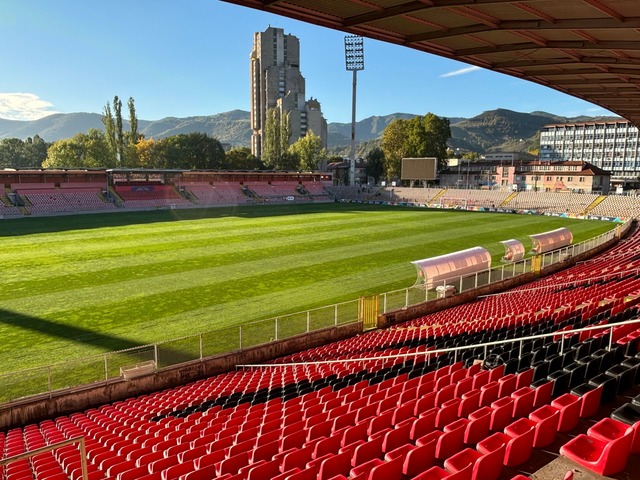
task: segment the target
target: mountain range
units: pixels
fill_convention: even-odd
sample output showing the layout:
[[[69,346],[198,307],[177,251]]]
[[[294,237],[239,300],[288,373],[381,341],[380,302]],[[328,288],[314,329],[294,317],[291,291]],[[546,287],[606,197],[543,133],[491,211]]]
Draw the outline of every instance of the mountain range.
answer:
[[[564,117],[544,112],[521,113],[505,109],[497,109],[484,112],[472,118],[450,118],[452,137],[448,144],[454,151],[493,152],[525,152],[537,149],[539,145],[539,132],[544,125],[553,124],[619,119],[615,117]],[[155,121],[139,120],[138,130],[148,138],[158,139],[183,133],[202,132],[217,138],[220,142],[236,146],[249,146],[251,136],[250,113],[242,110],[234,110],[214,115],[178,118],[168,117]],[[17,138],[24,139],[37,135],[49,142],[71,137],[80,132],[87,132],[90,128],[104,129],[100,114],[92,113],[52,114],[34,121],[23,121],[0,119],[0,138]],[[369,117],[356,122],[356,139],[360,144],[375,145],[387,125],[394,120],[414,118],[415,114],[395,113],[390,115]],[[348,150],[351,133],[351,123],[328,123],[328,146],[331,153],[341,154]],[[128,130],[128,121],[123,127]]]

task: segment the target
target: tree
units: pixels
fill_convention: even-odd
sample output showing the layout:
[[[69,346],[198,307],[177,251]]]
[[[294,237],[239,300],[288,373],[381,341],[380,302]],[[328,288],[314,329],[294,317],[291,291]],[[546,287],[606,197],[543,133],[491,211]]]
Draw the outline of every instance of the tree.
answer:
[[[116,161],[117,148],[116,133],[116,128],[112,112],[110,103],[108,101],[104,108],[102,116],[102,122],[105,128],[105,134],[107,143],[109,147],[109,152],[113,159],[109,162],[115,165]]]
[[[428,112],[424,117],[418,116],[408,120],[397,119],[391,122],[383,131],[381,147],[385,155],[386,175],[389,179],[400,176],[401,159],[408,157],[437,157],[439,170],[445,166],[447,155],[447,142],[451,136],[449,120]]]
[[[113,159],[110,153],[110,149],[104,133],[96,129],[90,129],[86,134],[80,133],[69,139],[60,140],[55,142],[49,147],[46,160],[41,164],[45,168],[109,168],[115,166],[111,163]]]
[[[47,156],[47,151],[49,146],[37,133],[33,138],[29,137],[24,141],[25,155],[28,167],[40,168]]]
[[[134,100],[131,96],[128,101],[129,115],[130,128],[129,143],[131,145],[135,145],[139,141],[140,137],[138,130],[138,121],[135,110]]]
[[[113,109],[108,101],[103,110],[102,121],[105,127],[106,140],[107,140],[111,154],[114,160],[113,165],[119,167],[137,167],[139,164],[134,146],[139,141],[141,137],[138,131],[138,120],[136,116],[134,100],[131,96],[128,101],[130,132],[124,132],[124,124],[122,116],[122,102],[116,94],[113,100]]]
[[[250,148],[246,147],[237,147],[226,152],[226,164],[228,169],[239,170],[263,170],[265,167],[263,162],[252,154]]]
[[[432,113],[427,113],[423,118],[423,123],[427,136],[427,146],[424,157],[436,157],[438,161],[438,169],[444,168],[447,155],[447,141],[451,138],[450,121],[446,118],[438,116]]]
[[[0,168],[40,168],[47,155],[48,144],[36,134],[33,138],[29,137],[24,141],[17,138],[9,138],[0,140]]]
[[[262,140],[262,150],[261,159],[268,168],[275,169],[283,169],[284,166],[292,163],[291,157],[287,155],[289,147],[289,141],[291,134],[289,115],[276,108],[271,108],[267,110]]]
[[[384,153],[381,148],[375,148],[368,153],[366,157],[366,170],[367,176],[374,178],[374,182],[377,184],[382,176],[384,172],[384,168],[385,158]]]
[[[153,138],[149,139],[141,138],[133,147],[138,164],[140,168],[154,169],[155,168],[165,168],[164,159],[161,147]]]
[[[225,156],[224,150],[218,140],[203,133],[197,132],[186,134],[181,134],[165,138],[159,141],[159,149],[161,154],[164,158],[164,164],[165,168],[187,169],[221,169],[226,167]]]
[[[382,137],[381,148],[384,154],[385,162],[385,170],[384,174],[386,178],[390,180],[400,176],[401,159],[406,157],[406,144],[405,140],[408,127],[407,126],[408,121],[403,119],[396,119],[389,123],[383,132]]]
[[[115,117],[116,137],[116,165],[119,166],[124,162],[124,154],[125,156],[124,147],[125,143],[124,140],[124,136],[122,114],[122,103],[116,94],[114,98],[113,105]]]
[[[326,152],[322,145],[322,139],[309,130],[305,136],[299,139],[289,147],[289,153],[295,155],[298,160],[299,169],[303,171],[315,171],[320,163],[326,156]]]
[[[465,152],[462,156],[461,158],[470,162],[476,162],[480,160],[481,158],[481,154],[477,152]]]

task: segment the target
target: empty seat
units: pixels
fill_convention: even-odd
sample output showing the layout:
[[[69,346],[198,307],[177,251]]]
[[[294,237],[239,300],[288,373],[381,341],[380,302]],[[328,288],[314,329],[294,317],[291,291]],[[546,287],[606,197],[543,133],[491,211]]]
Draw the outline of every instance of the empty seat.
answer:
[[[581,434],[571,440],[561,447],[560,452],[561,454],[581,465],[601,475],[609,476],[620,472],[625,468],[628,458],[632,443],[633,427],[628,427],[623,435],[617,438],[609,440],[604,440]]]
[[[570,393],[566,393],[552,401],[551,406],[555,408],[559,411],[559,418],[558,431],[562,432],[566,432],[576,427],[578,423],[581,405],[581,398]]]
[[[601,404],[605,404],[610,402],[614,400],[617,393],[617,380],[616,378],[605,373],[601,373],[594,377],[588,381],[589,384],[596,387],[600,386],[602,387],[601,400]]]
[[[560,414],[559,410],[549,405],[543,405],[529,414],[529,419],[535,423],[535,430],[533,447],[537,448],[541,448],[552,444],[555,440],[557,432]]]
[[[577,396],[581,397],[580,418],[587,418],[596,414],[600,406],[602,391],[602,387],[596,387],[587,383],[584,383],[573,388],[570,393]]]

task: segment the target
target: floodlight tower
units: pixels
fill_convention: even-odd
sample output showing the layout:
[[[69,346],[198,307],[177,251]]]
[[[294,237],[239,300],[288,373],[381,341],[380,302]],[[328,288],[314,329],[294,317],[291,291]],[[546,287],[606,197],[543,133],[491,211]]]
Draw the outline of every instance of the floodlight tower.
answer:
[[[345,53],[346,71],[353,71],[352,96],[352,113],[351,132],[350,157],[350,185],[354,187],[356,177],[355,144],[356,101],[357,71],[364,70],[364,54],[363,37],[355,35],[347,35],[344,40],[345,44]]]

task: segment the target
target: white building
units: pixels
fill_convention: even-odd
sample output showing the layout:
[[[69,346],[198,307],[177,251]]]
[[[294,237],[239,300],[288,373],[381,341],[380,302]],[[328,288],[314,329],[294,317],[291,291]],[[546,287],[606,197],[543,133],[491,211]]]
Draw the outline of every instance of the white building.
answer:
[[[637,127],[625,120],[620,120],[601,122],[549,125],[542,128],[540,142],[540,160],[544,162],[553,161],[578,161],[587,162],[611,173],[613,177],[636,178],[640,175],[640,153],[639,132]]]

